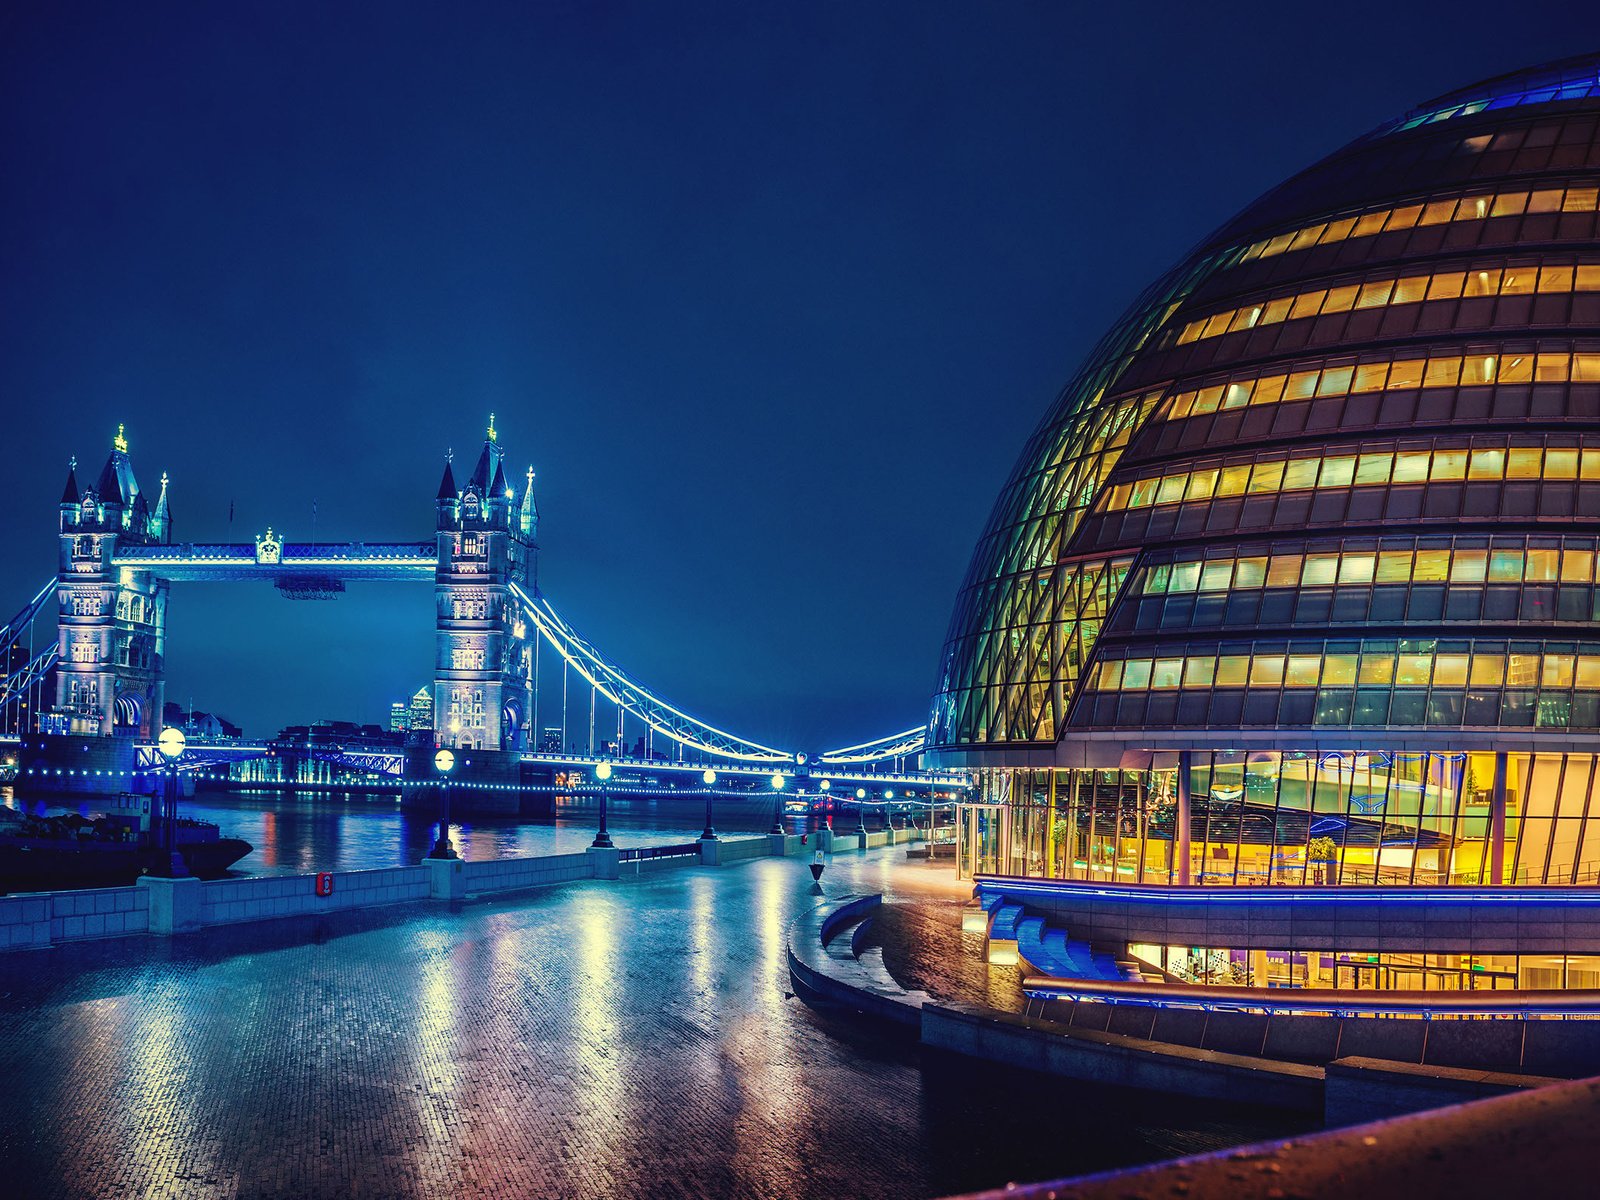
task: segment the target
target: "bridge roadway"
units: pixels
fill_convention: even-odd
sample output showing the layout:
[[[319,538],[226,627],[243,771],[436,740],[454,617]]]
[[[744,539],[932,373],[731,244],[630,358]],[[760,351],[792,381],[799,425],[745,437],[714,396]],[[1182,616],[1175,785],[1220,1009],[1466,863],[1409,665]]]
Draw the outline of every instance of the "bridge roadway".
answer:
[[[117,567],[149,571],[163,579],[175,582],[209,582],[260,579],[270,581],[312,575],[348,580],[433,580],[437,566],[437,544],[432,540],[419,543],[284,543],[278,557],[263,561],[255,543],[192,543],[119,547],[112,560]]]
[[[1273,1116],[1246,1116],[1171,1098],[1137,1099],[916,1050],[810,1009],[789,995],[784,938],[791,919],[815,901],[804,857],[665,871],[615,883],[591,881],[458,908],[411,906],[207,931],[189,938],[88,943],[0,957],[0,1074],[15,1100],[0,1127],[0,1158],[32,1197],[212,1196],[925,1197],[1163,1158],[1290,1132]],[[960,905],[969,892],[946,868],[908,862],[893,849],[837,854],[823,879],[828,892],[877,891],[908,905],[911,955],[960,957],[971,989],[1015,993],[1014,969],[984,965],[960,930]]]
[[[769,778],[775,773],[784,776],[786,790],[793,791],[800,780],[814,791],[824,778],[844,792],[860,787],[931,787],[964,788],[970,780],[962,773],[926,771],[892,771],[872,772],[848,768],[814,767],[804,777],[794,770],[774,770],[771,766],[736,763],[681,762],[656,759],[549,752],[522,753],[521,762],[557,768],[574,768],[590,773],[602,761],[610,762],[618,772],[643,772],[694,776],[694,783],[709,765],[722,777]],[[264,743],[223,742],[207,743],[196,739],[189,742],[188,758],[193,761],[216,764],[265,757],[271,749]],[[402,752],[352,747],[346,757],[370,760],[373,769],[399,776],[404,759]],[[135,758],[140,769],[152,769],[162,764],[154,743],[138,743]]]

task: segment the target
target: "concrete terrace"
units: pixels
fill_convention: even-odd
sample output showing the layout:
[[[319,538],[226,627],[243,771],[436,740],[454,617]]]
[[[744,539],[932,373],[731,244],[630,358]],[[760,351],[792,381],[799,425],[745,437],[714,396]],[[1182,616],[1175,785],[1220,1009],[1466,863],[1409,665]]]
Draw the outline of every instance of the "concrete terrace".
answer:
[[[197,934],[75,943],[0,956],[0,1075],[14,1101],[0,1138],[14,1186],[27,1196],[799,1196],[843,1194],[921,1197],[1148,1161],[1296,1131],[1276,1117],[1167,1098],[1135,1097],[933,1053],[811,1010],[789,994],[784,935],[793,916],[817,902],[805,858],[769,858],[725,868],[686,867],[613,882],[590,879],[465,905],[417,903],[207,929]],[[998,1000],[1015,986],[1014,969],[984,965],[959,935],[959,906],[970,892],[946,867],[910,862],[898,848],[837,854],[822,881],[827,893],[882,892],[898,914],[883,931],[896,942],[887,960],[957,998]],[[953,965],[942,985],[935,958]]]

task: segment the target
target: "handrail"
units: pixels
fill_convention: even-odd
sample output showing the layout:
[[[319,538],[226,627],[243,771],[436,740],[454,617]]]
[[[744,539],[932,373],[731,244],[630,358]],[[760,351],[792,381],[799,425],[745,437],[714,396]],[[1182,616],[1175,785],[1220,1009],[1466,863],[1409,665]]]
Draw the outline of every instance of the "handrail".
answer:
[[[702,854],[700,842],[692,842],[660,846],[623,848],[619,852],[619,861],[625,862],[684,857],[698,857]]]

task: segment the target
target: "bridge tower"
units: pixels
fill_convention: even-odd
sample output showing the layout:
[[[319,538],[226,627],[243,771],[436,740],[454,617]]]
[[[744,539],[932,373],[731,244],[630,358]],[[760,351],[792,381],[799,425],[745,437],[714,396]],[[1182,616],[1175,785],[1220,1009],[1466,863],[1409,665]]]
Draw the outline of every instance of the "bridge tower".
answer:
[[[58,584],[60,659],[56,673],[55,710],[40,717],[40,733],[154,738],[162,721],[164,638],[167,584],[147,571],[118,568],[113,559],[118,547],[170,543],[171,523],[165,474],[154,506],[135,478],[123,426],[119,426],[110,454],[95,484],[80,489],[73,461],[60,502]]]
[[[437,618],[434,723],[436,744],[469,750],[520,751],[529,745],[528,726],[532,718],[532,631],[509,585],[514,583],[531,592],[537,576],[537,513],[531,467],[520,499],[505,475],[503,450],[491,415],[483,448],[468,482],[458,488],[448,456],[436,501],[438,552],[436,579]]]

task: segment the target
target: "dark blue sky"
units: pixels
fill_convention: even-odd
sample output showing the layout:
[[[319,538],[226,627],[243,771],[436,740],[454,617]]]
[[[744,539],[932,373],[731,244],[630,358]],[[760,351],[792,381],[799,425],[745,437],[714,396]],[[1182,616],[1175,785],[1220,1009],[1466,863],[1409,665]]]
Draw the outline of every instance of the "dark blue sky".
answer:
[[[1146,283],[1262,190],[1413,103],[1470,81],[1600,44],[1597,10],[1577,3],[1269,5],[763,4],[55,4],[18,0],[0,16],[0,428],[9,494],[0,520],[0,620],[53,571],[55,505],[70,453],[97,470],[121,420],[146,487],[169,470],[178,536],[196,539],[249,536],[270,522],[293,538],[327,538],[425,538],[444,448],[473,454],[492,408],[513,462],[540,471],[544,589],[573,624],[646,683],[714,722],[777,745],[822,747],[920,722],[953,598],[969,552],[1023,438],[1086,350]],[[337,603],[286,602],[264,587],[175,590],[167,658],[172,695],[224,711],[256,733],[323,716],[374,720],[431,675],[431,588],[355,587]]]

